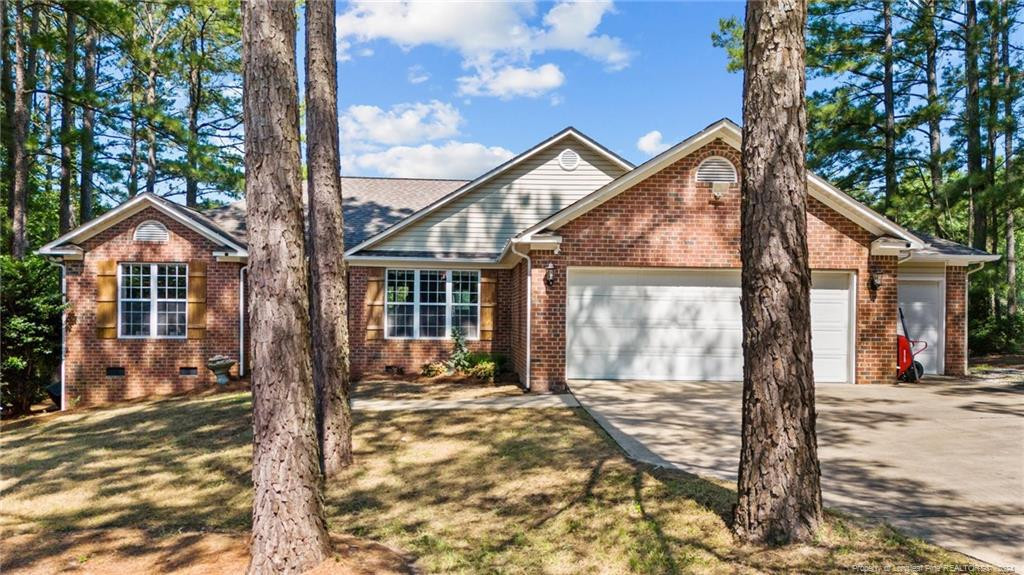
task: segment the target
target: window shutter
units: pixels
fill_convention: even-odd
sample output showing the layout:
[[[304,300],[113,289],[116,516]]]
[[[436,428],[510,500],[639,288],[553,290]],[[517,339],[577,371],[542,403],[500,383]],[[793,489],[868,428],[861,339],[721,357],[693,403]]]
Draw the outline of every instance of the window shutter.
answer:
[[[480,329],[479,333],[481,341],[489,341],[493,340],[494,322],[497,298],[496,290],[497,286],[496,280],[491,274],[483,275],[488,272],[481,272],[480,283]]]
[[[97,291],[96,304],[96,336],[100,339],[117,339],[117,262],[113,260],[102,260],[97,263],[96,282]]]
[[[204,339],[206,330],[207,269],[207,262],[200,260],[191,260],[188,266],[187,324],[187,339]]]
[[[385,291],[384,268],[371,268],[368,272],[367,286],[365,295],[366,317],[366,340],[384,339]]]

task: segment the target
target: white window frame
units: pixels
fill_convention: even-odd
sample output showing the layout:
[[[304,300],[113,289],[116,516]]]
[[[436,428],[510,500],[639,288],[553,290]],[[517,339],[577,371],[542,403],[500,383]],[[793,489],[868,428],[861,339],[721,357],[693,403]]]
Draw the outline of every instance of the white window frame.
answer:
[[[118,339],[159,339],[182,340],[187,339],[188,329],[188,287],[189,283],[188,264],[180,262],[164,262],[152,263],[130,262],[117,262],[117,329]],[[150,281],[148,302],[150,303],[149,317],[150,333],[146,335],[122,335],[122,278],[124,266],[149,266]],[[185,299],[157,299],[157,266],[181,266],[185,268],[185,285],[186,295]],[[185,302],[185,325],[184,334],[179,336],[157,335],[158,329],[158,314],[159,302]],[[129,300],[133,301],[148,301],[146,300]]]
[[[466,336],[467,341],[476,341],[480,340],[481,324],[481,316],[480,312],[482,295],[480,270],[474,269],[393,268],[386,268],[384,275],[384,333],[385,339],[396,340],[451,340],[452,318],[452,310],[455,305],[470,306],[474,304],[455,304],[452,300],[452,272],[468,272],[476,274],[477,292],[478,296],[476,304],[477,328],[476,336]],[[420,336],[420,280],[421,272],[441,272],[445,274],[445,335],[440,337],[433,336],[429,337]],[[388,306],[394,302],[388,302],[388,277],[390,271],[414,273],[413,293],[413,302],[398,305],[413,305],[413,336],[390,336],[390,328],[388,316]],[[441,305],[434,303],[427,303],[421,305]]]

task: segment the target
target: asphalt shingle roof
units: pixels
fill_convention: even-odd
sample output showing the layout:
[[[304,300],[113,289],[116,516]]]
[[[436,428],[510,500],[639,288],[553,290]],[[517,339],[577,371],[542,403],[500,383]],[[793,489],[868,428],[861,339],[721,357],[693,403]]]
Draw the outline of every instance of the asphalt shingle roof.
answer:
[[[345,247],[350,248],[385,230],[442,197],[467,184],[466,180],[414,179],[353,177],[342,177],[343,208],[345,221]],[[247,238],[245,199],[221,207],[208,210],[204,213],[226,232],[243,241]]]
[[[958,256],[987,256],[992,255],[985,251],[976,249],[953,241],[938,237],[916,230],[909,230],[925,243],[925,247],[917,252],[919,254],[934,254]]]

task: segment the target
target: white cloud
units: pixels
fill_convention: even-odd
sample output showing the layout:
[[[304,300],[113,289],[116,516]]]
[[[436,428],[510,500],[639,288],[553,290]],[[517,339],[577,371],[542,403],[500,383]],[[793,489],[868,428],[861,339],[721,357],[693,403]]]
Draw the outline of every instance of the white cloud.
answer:
[[[595,2],[560,2],[551,7],[536,25],[537,7],[533,2],[379,2],[357,0],[337,18],[340,58],[345,59],[352,45],[380,40],[390,41],[407,50],[426,44],[442,46],[459,51],[463,59],[463,67],[471,72],[469,79],[478,78],[479,94],[506,97],[513,95],[535,96],[535,91],[507,92],[486,89],[487,77],[506,71],[540,70],[545,67],[531,68],[530,61],[534,55],[550,51],[564,51],[577,53],[604,64],[608,70],[619,70],[628,66],[632,55],[619,38],[597,32],[605,15],[615,11],[611,0]],[[548,82],[554,81],[554,74],[543,78]]]
[[[476,75],[458,78],[459,94],[477,96],[493,96],[505,99],[519,96],[538,97],[563,85],[565,78],[558,66],[549,63],[536,68],[507,66],[498,70],[487,68],[480,69]]]
[[[362,170],[371,170],[382,175],[395,177],[448,178],[474,178],[511,158],[514,154],[503,147],[489,147],[479,143],[450,141],[442,145],[426,144],[418,146],[396,146],[380,151],[346,156],[343,161],[343,169],[345,173],[358,173]]]
[[[430,74],[420,65],[415,65],[408,68],[407,78],[410,83],[415,84],[419,84],[425,82],[430,79]]]
[[[463,119],[459,111],[452,105],[434,100],[430,102],[400,103],[386,111],[376,106],[364,105],[355,105],[348,108],[339,119],[342,145],[347,151],[354,152],[363,151],[379,146],[411,144],[451,137],[457,135]]]
[[[645,134],[638,139],[636,145],[639,150],[651,156],[655,155],[667,149],[669,145],[662,142],[663,137],[660,131],[654,130]]]

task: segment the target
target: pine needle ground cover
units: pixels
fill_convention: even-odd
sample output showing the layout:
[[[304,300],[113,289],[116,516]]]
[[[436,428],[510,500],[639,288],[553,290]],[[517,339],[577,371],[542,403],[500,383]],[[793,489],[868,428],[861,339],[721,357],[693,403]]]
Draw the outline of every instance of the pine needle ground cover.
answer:
[[[355,432],[356,466],[328,485],[326,500],[331,533],[357,543],[336,547],[356,565],[377,563],[379,572],[404,572],[403,557],[427,573],[731,573],[788,572],[823,573],[931,565],[968,564],[964,557],[855,518],[831,515],[816,544],[769,549],[738,546],[726,524],[735,496],[732,485],[631,463],[583,411],[568,409],[502,411],[439,411],[358,413]],[[175,572],[214,566],[220,571],[243,570],[251,501],[251,404],[246,391],[149,402],[71,413],[5,429],[0,435],[3,471],[0,489],[3,573],[42,573],[60,569],[82,572],[118,572],[126,568]]]

